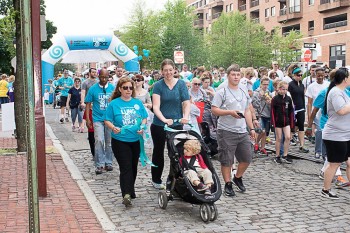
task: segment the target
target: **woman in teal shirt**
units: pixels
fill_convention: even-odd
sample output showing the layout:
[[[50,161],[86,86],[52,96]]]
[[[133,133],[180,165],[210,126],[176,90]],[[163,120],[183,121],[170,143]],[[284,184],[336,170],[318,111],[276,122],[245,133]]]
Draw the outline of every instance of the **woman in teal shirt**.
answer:
[[[126,77],[119,80],[116,88],[111,97],[111,101],[106,111],[105,119],[105,123],[112,131],[111,135],[112,139],[112,149],[115,157],[119,165],[120,173],[120,186],[123,198],[123,204],[127,206],[131,205],[131,199],[136,198],[135,191],[135,182],[137,175],[137,170],[140,153],[140,135],[144,134],[142,129],[145,124],[148,115],[146,110],[141,101],[135,98],[135,87],[134,83],[130,78]]]

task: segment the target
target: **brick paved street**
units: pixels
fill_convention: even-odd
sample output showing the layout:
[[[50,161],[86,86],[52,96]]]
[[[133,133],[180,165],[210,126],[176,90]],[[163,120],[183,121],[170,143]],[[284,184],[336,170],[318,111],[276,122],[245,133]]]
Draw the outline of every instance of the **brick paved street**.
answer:
[[[150,183],[150,168],[139,167],[138,178],[136,182],[137,199],[133,202],[133,207],[126,209],[121,203],[121,195],[119,186],[118,167],[114,162],[114,171],[97,176],[94,173],[93,161],[88,149],[87,134],[72,133],[70,124],[59,124],[56,115],[51,108],[47,110],[47,121],[71,158],[78,167],[84,178],[109,216],[120,232],[244,232],[350,232],[349,200],[350,196],[349,189],[337,190],[341,200],[332,200],[321,198],[320,193],[322,182],[318,177],[321,164],[305,160],[294,160],[293,165],[276,165],[270,157],[255,158],[244,177],[244,182],[248,191],[244,194],[239,193],[233,198],[222,196],[216,204],[220,215],[217,220],[208,224],[203,223],[199,216],[199,206],[193,206],[187,203],[179,201],[169,202],[167,210],[159,209],[157,197],[158,191],[153,188]],[[220,175],[219,163],[213,159],[216,170]],[[169,166],[167,161],[167,165],[163,176],[164,180]]]

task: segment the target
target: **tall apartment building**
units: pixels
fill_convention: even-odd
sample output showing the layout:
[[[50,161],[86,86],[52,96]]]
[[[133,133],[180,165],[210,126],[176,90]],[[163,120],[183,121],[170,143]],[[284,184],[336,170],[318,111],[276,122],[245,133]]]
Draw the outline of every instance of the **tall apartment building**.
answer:
[[[194,21],[194,26],[210,32],[212,23],[224,12],[238,11],[243,14],[246,14],[247,18],[255,21],[263,25],[267,31],[271,31],[276,26],[280,26],[282,35],[286,35],[290,30],[299,30],[303,36],[303,43],[315,43],[317,48],[311,48],[312,56],[312,60],[328,63],[331,68],[335,68],[336,64],[344,66],[350,64],[350,52],[346,53],[346,48],[350,48],[350,27],[347,22],[347,17],[350,16],[350,0],[186,0],[187,5],[195,7],[195,12],[198,16],[198,20]],[[307,48],[302,48],[303,53]]]

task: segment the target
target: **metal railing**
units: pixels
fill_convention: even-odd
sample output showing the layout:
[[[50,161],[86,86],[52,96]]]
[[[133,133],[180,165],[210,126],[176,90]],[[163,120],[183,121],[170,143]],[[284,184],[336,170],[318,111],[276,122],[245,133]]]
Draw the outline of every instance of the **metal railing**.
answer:
[[[287,13],[287,8],[282,8],[284,9],[280,9],[280,16],[288,14]]]
[[[212,18],[215,19],[220,17],[221,13],[222,12],[218,12],[218,13],[213,14]]]
[[[254,0],[252,1],[251,2],[251,6],[249,7],[254,7],[259,5],[259,0]]]
[[[329,23],[324,25],[324,29],[329,29],[338,27],[347,26],[347,20],[343,20],[345,21],[340,21],[332,23]]]
[[[254,18],[250,20],[255,23],[259,23],[260,22],[259,18]]]
[[[329,3],[343,1],[341,0],[321,0],[320,2],[321,6],[323,4],[328,4]]]
[[[301,9],[300,5],[296,5],[298,6],[289,7],[289,13],[298,13],[302,10]]]
[[[203,24],[203,19],[198,19],[194,21],[194,26],[204,25]]]
[[[242,5],[238,7],[239,9],[239,11],[242,11],[246,10],[246,4]]]

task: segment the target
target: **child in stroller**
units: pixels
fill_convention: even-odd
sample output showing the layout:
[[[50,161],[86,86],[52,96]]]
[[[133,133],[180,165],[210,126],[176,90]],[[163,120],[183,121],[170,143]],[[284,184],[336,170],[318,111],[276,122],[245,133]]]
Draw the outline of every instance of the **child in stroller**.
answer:
[[[211,195],[211,190],[210,192],[211,187],[214,182],[212,178],[212,174],[206,165],[201,155],[199,154],[201,150],[201,145],[199,141],[191,139],[193,140],[187,140],[184,144],[184,155],[180,158],[180,163],[184,171],[185,176],[188,178],[193,186],[196,187],[197,191],[205,191],[205,195]],[[203,179],[204,185],[201,181],[200,176]]]
[[[204,222],[213,221],[217,218],[218,212],[215,203],[220,197],[222,193],[220,181],[207,152],[209,150],[199,134],[193,130],[174,130],[165,126],[167,137],[167,142],[169,145],[169,149],[168,153],[170,160],[170,172],[167,183],[167,190],[159,192],[158,197],[158,201],[159,205],[162,209],[166,209],[168,202],[179,198],[186,202],[193,204],[200,204],[200,216]],[[180,163],[187,162],[182,159],[184,156],[184,144],[189,140],[195,140],[200,142],[201,148],[200,153],[204,163],[212,175],[211,177],[214,182],[202,181],[208,184],[211,194],[200,191],[193,186],[190,180],[185,173],[186,171]]]

